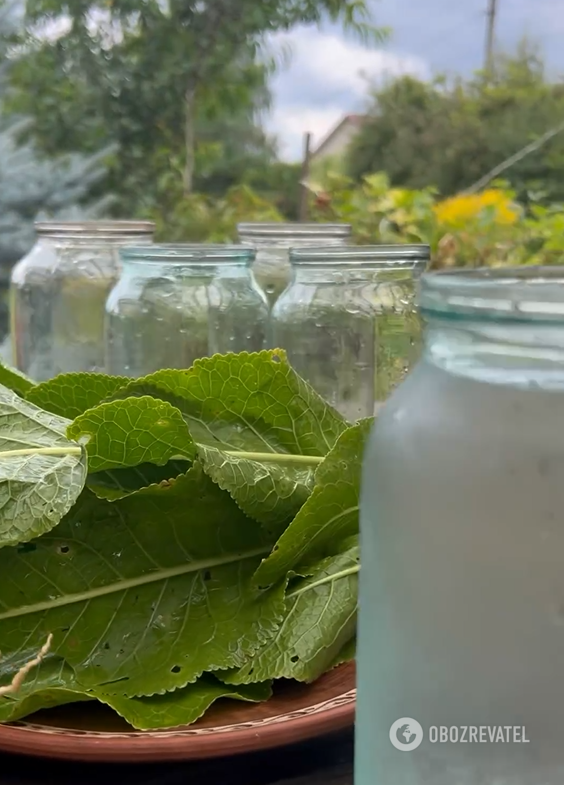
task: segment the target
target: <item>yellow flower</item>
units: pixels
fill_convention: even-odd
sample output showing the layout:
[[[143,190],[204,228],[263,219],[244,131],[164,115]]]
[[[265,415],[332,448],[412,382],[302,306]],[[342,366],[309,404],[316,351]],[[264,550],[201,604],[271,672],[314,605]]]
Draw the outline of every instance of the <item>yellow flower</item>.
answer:
[[[489,189],[477,194],[460,194],[437,203],[434,208],[435,214],[439,222],[452,227],[463,226],[479,218],[487,208],[493,208],[492,223],[509,225],[516,222],[519,216],[519,209],[511,200],[504,191],[497,189]]]

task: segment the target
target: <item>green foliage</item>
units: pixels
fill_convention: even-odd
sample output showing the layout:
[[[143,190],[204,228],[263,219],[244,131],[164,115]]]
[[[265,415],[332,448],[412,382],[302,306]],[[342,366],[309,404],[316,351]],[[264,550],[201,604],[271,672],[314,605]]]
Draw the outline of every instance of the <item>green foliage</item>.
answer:
[[[0,383],[12,390],[20,396],[24,396],[36,385],[33,381],[19,370],[2,364],[0,362]]]
[[[283,217],[276,207],[246,186],[235,186],[222,197],[211,197],[204,194],[191,193],[186,195],[182,192],[180,177],[176,176],[169,179],[169,189],[163,187],[163,199],[159,206],[144,214],[156,223],[156,241],[177,242],[218,242],[235,241],[237,237],[236,223],[246,220],[273,222],[284,221]]]
[[[221,355],[199,360],[188,370],[164,370],[140,380],[122,380],[97,374],[68,374],[28,389],[27,395],[64,414],[73,414],[73,421],[33,405],[3,386],[0,391],[17,419],[16,441],[26,445],[27,461],[34,462],[44,448],[72,454],[81,469],[54,493],[49,464],[26,487],[8,486],[16,505],[44,497],[58,516],[46,526],[13,532],[0,553],[0,570],[4,588],[0,610],[0,721],[14,720],[40,708],[93,699],[106,703],[138,729],[185,725],[196,720],[216,699],[267,700],[275,678],[310,681],[354,654],[358,569],[358,494],[361,458],[369,421],[351,427],[291,369],[282,351]],[[42,659],[18,691],[13,689],[14,678],[42,650]],[[117,473],[128,481],[127,493],[99,494],[105,480],[106,491]],[[8,443],[15,433],[10,411],[4,414],[0,438]],[[164,472],[157,482],[149,482],[150,468]],[[0,529],[11,517],[3,504]],[[4,373],[4,380],[20,386],[21,379]],[[0,465],[9,467],[11,458],[3,452]]]
[[[68,421],[40,409],[22,399],[6,387],[0,385],[0,417],[2,424],[0,435],[0,548],[28,541],[54,528],[76,501],[84,485],[86,474],[86,460],[83,449],[65,437]],[[15,385],[20,386],[20,380],[14,376]]]
[[[319,560],[310,567],[305,568],[307,577],[294,580],[286,596],[287,608],[285,620],[276,633],[241,669],[220,677],[225,681],[236,684],[253,683],[258,680],[285,678],[305,682],[313,681],[329,668],[355,634],[357,609],[359,551],[358,536],[343,545],[343,551]]]
[[[564,115],[564,83],[547,81],[540,53],[524,42],[513,57],[499,56],[493,74],[479,73],[466,82],[460,80],[450,83],[443,78],[427,84],[412,77],[402,77],[375,91],[370,117],[351,146],[348,164],[349,174],[357,181],[371,172],[386,171],[393,186],[420,190],[432,183],[444,197],[469,187],[496,166],[561,122]],[[520,198],[526,200],[528,191],[538,189],[541,184],[548,200],[564,201],[564,134],[559,134],[537,151],[517,162],[503,174]]]
[[[530,193],[527,206],[517,203],[515,192],[504,181],[493,182],[494,187],[476,194],[460,194],[441,201],[435,188],[427,187],[421,190],[393,187],[385,173],[366,175],[358,185],[350,178],[329,173],[322,182],[309,184],[317,196],[311,209],[314,220],[351,222],[354,232],[354,242],[362,244],[379,243],[428,243],[431,247],[434,267],[471,266],[486,266],[563,263],[564,257],[564,204],[543,205],[537,202],[538,194]]]
[[[360,468],[354,457],[362,453],[362,448],[372,422],[370,418],[346,430],[316,472],[316,483],[312,495],[280,538],[277,549],[262,563],[254,576],[258,586],[270,586],[292,569],[300,569],[318,559],[333,553],[334,543],[346,540],[357,532],[358,500],[360,481]]]
[[[217,699],[228,698],[248,702],[260,702],[268,699],[273,692],[269,682],[237,686],[228,686],[209,674],[205,674],[194,683],[174,692],[146,697],[127,698],[119,695],[107,695],[101,690],[96,690],[95,694],[98,699],[112,708],[134,727],[143,730],[150,730],[158,728],[166,728],[194,723]]]
[[[179,410],[164,401],[159,401],[149,396],[145,396],[104,403],[77,417],[67,430],[67,436],[76,442],[87,443],[87,451],[89,471],[93,472],[137,466],[144,463],[151,463],[158,466],[166,464],[175,456],[189,460],[195,458],[195,448],[183,418]]]
[[[4,585],[0,624],[1,649],[7,663],[24,654],[33,630],[35,643],[54,634],[53,652],[71,666],[83,687],[103,687],[108,694],[149,695],[169,691],[195,681],[203,672],[242,665],[276,630],[284,614],[283,586],[257,597],[250,582],[262,554],[269,550],[259,526],[243,516],[228,496],[213,484],[196,465],[168,486],[152,486],[113,503],[85,494],[55,531],[34,541],[35,549],[3,548],[0,552],[0,570],[8,580]],[[48,577],[49,593],[46,597],[44,575]],[[187,525],[187,508],[191,524]]]
[[[267,196],[272,187],[282,186],[283,195],[277,202],[290,216],[295,209],[295,198],[286,185],[290,170],[276,163],[274,143],[265,135],[257,119],[269,102],[267,78],[278,63],[264,54],[265,37],[298,24],[316,25],[328,17],[368,43],[381,39],[384,32],[372,27],[365,0],[261,0],[187,2],[164,4],[152,1],[141,4],[117,0],[101,8],[93,2],[63,5],[57,0],[29,0],[26,4],[26,32],[11,74],[10,111],[29,113],[35,121],[30,133],[44,151],[51,154],[70,149],[91,152],[107,141],[118,145],[106,184],[118,197],[115,214],[126,215],[151,212],[166,216],[170,206],[169,181],[174,178],[183,193],[200,192],[216,197],[237,184],[249,183]],[[170,239],[182,239],[182,219],[191,206],[183,204],[171,222]],[[45,22],[62,30],[58,36],[43,36]],[[273,173],[263,174],[272,163]]]
[[[44,409],[55,414],[72,419],[83,413],[88,409],[100,403],[122,387],[128,382],[130,378],[94,373],[77,372],[58,375],[48,381],[36,384],[27,391],[18,389],[15,385],[0,376],[0,382],[9,387],[19,394],[24,394],[27,400]]]

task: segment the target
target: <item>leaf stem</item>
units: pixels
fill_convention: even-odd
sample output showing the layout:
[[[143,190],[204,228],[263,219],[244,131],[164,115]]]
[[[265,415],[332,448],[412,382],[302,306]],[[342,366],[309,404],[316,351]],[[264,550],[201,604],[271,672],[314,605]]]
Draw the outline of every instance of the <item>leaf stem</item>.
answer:
[[[296,597],[314,588],[354,574],[360,572],[360,566],[358,563],[357,565],[327,576],[293,591],[285,596],[289,599]]]
[[[90,600],[99,597],[146,585],[217,566],[233,563],[269,553],[271,548],[258,548],[242,553],[234,553],[219,557],[195,560],[189,563],[169,568],[165,568],[133,578],[123,580],[74,594],[62,595],[52,600],[38,602],[31,605],[16,607],[0,613],[0,620],[27,615]]]
[[[222,452],[232,457],[262,462],[287,464],[286,463],[313,465],[318,465],[324,461],[324,456],[310,456],[293,454],[279,453],[267,453],[240,451],[229,451],[225,450]]]
[[[51,455],[58,456],[73,455],[80,456],[82,453],[82,448],[78,446],[77,447],[71,446],[68,447],[61,446],[57,447],[36,447],[26,448],[4,451],[0,452],[0,458],[30,455]]]

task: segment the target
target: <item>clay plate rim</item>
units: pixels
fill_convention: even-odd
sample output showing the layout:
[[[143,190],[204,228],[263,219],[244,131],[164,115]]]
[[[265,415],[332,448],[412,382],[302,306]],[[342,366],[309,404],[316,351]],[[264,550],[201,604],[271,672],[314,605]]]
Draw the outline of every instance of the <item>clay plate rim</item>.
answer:
[[[218,702],[203,719],[188,727],[164,731],[128,731],[125,724],[109,731],[88,729],[88,720],[77,723],[78,727],[69,726],[67,717],[62,723],[56,716],[64,717],[64,709],[44,711],[12,724],[0,725],[0,750],[35,757],[88,762],[163,762],[215,758],[284,746],[350,727],[354,722],[356,692],[354,663],[347,663],[326,674],[310,685],[295,685],[281,690],[266,703],[255,705],[228,701]],[[84,715],[88,704],[77,704],[73,709],[81,707]]]

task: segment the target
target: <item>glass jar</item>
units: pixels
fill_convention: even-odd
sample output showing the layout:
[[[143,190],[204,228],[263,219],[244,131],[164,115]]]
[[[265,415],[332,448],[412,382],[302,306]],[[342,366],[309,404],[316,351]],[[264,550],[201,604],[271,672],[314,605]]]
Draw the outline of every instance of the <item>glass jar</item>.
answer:
[[[564,525],[564,437],[564,268],[523,268],[431,273],[422,279],[420,306],[426,324],[423,357],[381,410],[365,455],[361,511],[361,561],[358,681],[356,785],[561,785],[564,781]]]
[[[38,382],[66,372],[104,370],[104,348],[103,333],[105,301],[119,274],[117,249],[122,245],[134,242],[150,243],[154,230],[154,223],[142,221],[97,221],[93,222],[48,222],[36,224],[37,242],[29,253],[13,267],[10,290],[11,332],[13,361],[16,367]]]
[[[237,228],[240,242],[255,248],[257,252],[253,271],[258,282],[265,292],[271,307],[290,282],[291,272],[289,257],[289,248],[326,245],[339,246],[347,245],[351,236],[351,224],[295,223],[240,223]]]
[[[276,303],[272,313],[272,339],[274,347],[286,350],[291,364],[321,395],[351,421],[373,414],[375,408],[401,380],[418,353],[420,329],[419,320],[414,304],[414,277],[424,269],[429,259],[429,247],[424,245],[383,245],[379,246],[320,247],[291,250],[292,282]]]
[[[107,365],[110,373],[134,377],[142,376],[162,368],[187,368],[198,358],[226,352],[259,351],[266,348],[269,312],[265,296],[256,283],[251,271],[254,251],[239,245],[164,245],[124,248],[121,253],[122,275],[109,297],[106,306],[106,351]]]

